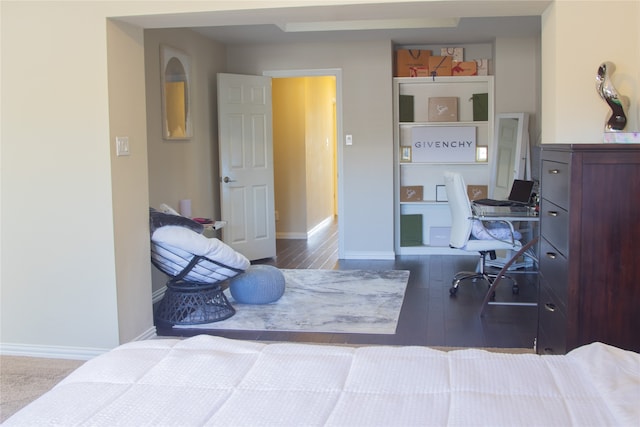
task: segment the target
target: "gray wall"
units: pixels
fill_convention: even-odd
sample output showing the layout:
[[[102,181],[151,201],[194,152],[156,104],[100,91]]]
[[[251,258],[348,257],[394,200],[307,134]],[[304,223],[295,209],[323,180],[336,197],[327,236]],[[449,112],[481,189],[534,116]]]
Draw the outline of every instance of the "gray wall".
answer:
[[[165,203],[177,210],[180,199],[190,199],[192,203],[192,217],[220,218],[218,170],[217,120],[216,89],[216,73],[225,71],[225,47],[187,29],[164,29],[162,30],[144,30],[145,79],[147,114],[147,143],[149,178],[149,205],[158,209],[160,204]],[[190,57],[192,73],[190,90],[192,117],[194,129],[193,136],[190,140],[167,141],[162,138],[160,66],[160,45],[166,45],[182,50]],[[161,296],[167,277],[153,266],[152,271],[152,288],[155,301]]]
[[[343,72],[343,134],[353,134],[353,146],[342,146],[342,165],[344,217],[340,219],[344,232],[344,258],[393,258],[393,163],[392,58],[393,46],[389,40],[354,43],[330,43],[274,45],[251,45],[228,48],[228,72],[259,75],[266,71],[285,70],[341,68]],[[496,91],[496,112],[529,112],[535,116],[539,95],[539,39],[497,40],[492,66],[496,70]],[[493,53],[490,45],[465,45],[470,57],[487,57]],[[424,46],[438,50],[440,46]]]

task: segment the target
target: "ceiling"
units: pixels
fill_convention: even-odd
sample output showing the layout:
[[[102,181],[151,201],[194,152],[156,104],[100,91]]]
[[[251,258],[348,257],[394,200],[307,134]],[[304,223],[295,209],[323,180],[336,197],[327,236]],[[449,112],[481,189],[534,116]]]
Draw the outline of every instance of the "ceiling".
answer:
[[[540,16],[519,17],[460,18],[457,27],[413,28],[371,29],[285,32],[275,24],[195,27],[193,30],[211,39],[227,45],[250,44],[265,44],[301,42],[331,42],[389,40],[398,45],[405,45],[461,43],[480,43],[491,42],[497,37],[527,37],[540,35]]]
[[[373,0],[368,4],[253,9],[249,10],[207,11],[195,13],[153,15],[122,17],[117,19],[147,28],[191,28],[211,39],[227,45],[248,44],[390,40],[400,45],[455,43],[483,43],[492,41],[497,37],[528,37],[539,35],[541,30],[540,15],[553,0],[504,0],[490,1],[478,0],[418,1],[377,3]]]

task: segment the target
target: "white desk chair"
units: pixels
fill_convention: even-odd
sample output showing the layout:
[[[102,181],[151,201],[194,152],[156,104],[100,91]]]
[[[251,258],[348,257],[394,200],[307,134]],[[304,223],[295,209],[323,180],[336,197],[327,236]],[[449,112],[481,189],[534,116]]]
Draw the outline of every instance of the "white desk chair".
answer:
[[[497,276],[486,273],[486,256],[493,251],[502,250],[512,250],[517,251],[522,248],[521,242],[515,239],[513,229],[510,223],[507,223],[510,229],[510,238],[503,240],[498,238],[478,239],[472,239],[471,234],[474,221],[471,204],[467,195],[466,187],[463,177],[458,173],[446,172],[444,177],[448,201],[452,219],[450,241],[451,247],[471,252],[476,252],[480,254],[479,268],[473,272],[465,271],[459,272],[454,276],[450,290],[450,295],[455,297],[461,280],[485,280],[490,287]]]

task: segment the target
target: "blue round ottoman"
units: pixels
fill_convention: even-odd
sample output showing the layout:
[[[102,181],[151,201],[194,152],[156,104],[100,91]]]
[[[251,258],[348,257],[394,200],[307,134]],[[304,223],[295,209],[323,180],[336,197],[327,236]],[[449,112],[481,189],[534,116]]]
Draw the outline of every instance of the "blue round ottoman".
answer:
[[[278,268],[268,265],[250,265],[246,271],[230,279],[229,289],[232,296],[237,303],[250,304],[266,304],[277,301],[284,293],[285,287],[285,279],[283,274]]]

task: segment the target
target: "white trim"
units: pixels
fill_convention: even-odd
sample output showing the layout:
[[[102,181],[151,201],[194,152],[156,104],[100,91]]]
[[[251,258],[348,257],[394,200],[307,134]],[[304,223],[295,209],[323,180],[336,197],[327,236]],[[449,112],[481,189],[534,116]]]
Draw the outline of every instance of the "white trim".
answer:
[[[359,252],[350,252],[345,255],[344,259],[367,260],[395,260],[395,254],[393,251],[389,252],[390,251],[378,252]]]
[[[74,347],[60,346],[52,346],[29,344],[10,344],[2,343],[0,346],[0,354],[3,355],[32,357],[58,359],[83,360],[88,360],[112,350],[109,348]],[[157,337],[156,328],[152,327],[131,341],[142,341]]]
[[[90,348],[55,346],[20,344],[6,344],[2,343],[0,350],[0,354],[5,355],[34,357],[60,359],[83,360],[89,360],[101,354],[108,352],[110,348]]]
[[[343,88],[342,69],[338,68],[332,68],[328,69],[290,70],[268,70],[263,72],[263,75],[274,78],[293,77],[328,76],[335,76],[336,80],[336,123],[337,167],[338,207],[337,211],[338,225],[338,259],[344,259],[344,238],[345,234],[344,227],[344,222],[339,218],[345,218],[344,211],[343,152],[343,101],[342,96]]]
[[[308,235],[304,232],[277,232],[276,234],[276,238],[279,239],[306,239]]]
[[[327,226],[333,221],[333,217],[331,216],[325,219],[318,224],[310,230],[306,232],[281,232],[275,234],[278,239],[307,239],[309,238],[322,229]]]
[[[159,302],[163,297],[168,287],[164,286],[159,289],[153,292],[152,295],[152,303],[155,304]]]
[[[330,225],[334,218],[331,215],[324,220],[317,224],[317,225],[307,232],[307,238],[309,238],[321,230],[329,225]]]
[[[157,331],[155,326],[153,326],[132,340],[130,341],[145,341],[145,340],[157,338]]]

